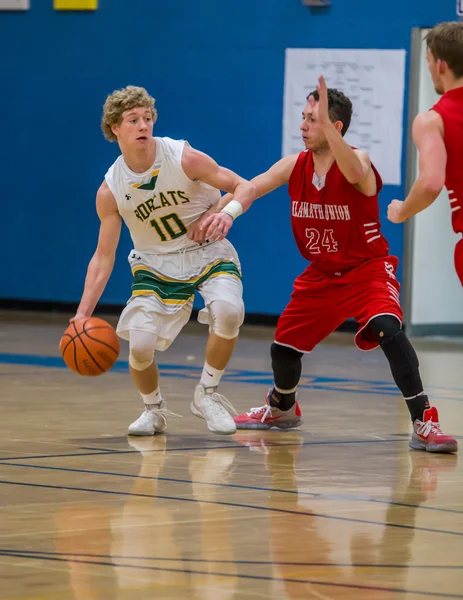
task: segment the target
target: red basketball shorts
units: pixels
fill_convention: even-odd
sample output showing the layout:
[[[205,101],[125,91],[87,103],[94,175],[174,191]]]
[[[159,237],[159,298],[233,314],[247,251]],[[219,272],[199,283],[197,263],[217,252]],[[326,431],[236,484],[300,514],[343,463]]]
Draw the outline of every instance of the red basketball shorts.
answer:
[[[459,278],[462,285],[463,285],[463,239],[460,239],[457,243],[455,247],[454,256],[454,260],[456,272]]]
[[[348,319],[352,318],[356,320],[359,326],[355,338],[356,345],[362,350],[372,350],[379,345],[375,335],[366,325],[375,317],[381,315],[394,315],[402,324],[402,312],[399,299],[400,287],[395,275],[398,263],[397,257],[390,256],[385,258],[368,260],[341,276],[323,274],[311,265],[295,280],[293,292],[289,303],[279,319],[274,341],[302,352],[309,352],[319,343]]]

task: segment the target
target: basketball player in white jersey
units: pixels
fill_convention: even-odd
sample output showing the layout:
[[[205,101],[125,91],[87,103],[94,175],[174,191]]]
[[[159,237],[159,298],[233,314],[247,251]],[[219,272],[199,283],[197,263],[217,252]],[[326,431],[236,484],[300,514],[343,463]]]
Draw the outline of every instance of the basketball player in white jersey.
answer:
[[[97,248],[88,268],[83,295],[75,316],[72,320],[91,316],[103,292],[112,271],[123,219],[130,232],[134,247],[128,258],[133,274],[132,295],[122,313],[117,326],[118,336],[129,341],[130,351],[129,358],[130,372],[145,404],[145,409],[141,416],[129,426],[128,433],[132,435],[149,435],[166,430],[168,412],[159,387],[159,374],[154,359],[154,351],[167,349],[188,321],[192,310],[195,290],[202,294],[206,307],[200,313],[198,321],[209,324],[210,333],[206,350],[206,360],[200,382],[196,387],[191,406],[192,413],[206,420],[209,430],[221,434],[233,434],[237,427],[227,409],[235,411],[229,401],[216,390],[233,351],[244,316],[240,263],[236,251],[227,240],[199,244],[187,238],[187,228],[221,198],[219,189],[232,193],[236,201],[232,206],[228,205],[217,225],[217,234],[230,227],[233,221],[243,210],[242,202],[249,206],[255,198],[255,187],[231,171],[220,166],[209,156],[190,147],[187,142],[151,136],[157,116],[153,99],[144,88],[129,86],[111,93],[105,102],[102,123],[103,134],[110,141],[117,141],[122,154],[108,170],[96,198],[96,209],[101,222]]]

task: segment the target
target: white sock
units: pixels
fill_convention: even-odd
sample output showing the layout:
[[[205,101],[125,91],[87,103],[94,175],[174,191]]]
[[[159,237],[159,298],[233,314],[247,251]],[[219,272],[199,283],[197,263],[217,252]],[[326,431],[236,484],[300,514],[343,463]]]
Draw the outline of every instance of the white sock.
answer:
[[[218,387],[221,378],[225,370],[219,370],[212,367],[206,362],[205,362],[202,373],[200,383],[206,388],[213,388]]]
[[[159,404],[162,402],[162,398],[159,386],[154,391],[148,394],[143,394],[141,393],[142,398],[146,406],[154,405],[155,404]]]

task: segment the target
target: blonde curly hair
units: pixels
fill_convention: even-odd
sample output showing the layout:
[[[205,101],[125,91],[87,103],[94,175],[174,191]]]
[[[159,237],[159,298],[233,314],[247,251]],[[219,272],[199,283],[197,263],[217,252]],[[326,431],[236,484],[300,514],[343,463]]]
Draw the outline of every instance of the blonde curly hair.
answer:
[[[128,110],[135,108],[145,107],[151,110],[153,122],[157,121],[157,112],[154,107],[155,103],[155,99],[149,95],[145,88],[131,85],[115,91],[107,97],[103,109],[103,115],[101,125],[105,138],[112,142],[117,141],[117,136],[112,132],[112,127],[121,123],[123,113]]]

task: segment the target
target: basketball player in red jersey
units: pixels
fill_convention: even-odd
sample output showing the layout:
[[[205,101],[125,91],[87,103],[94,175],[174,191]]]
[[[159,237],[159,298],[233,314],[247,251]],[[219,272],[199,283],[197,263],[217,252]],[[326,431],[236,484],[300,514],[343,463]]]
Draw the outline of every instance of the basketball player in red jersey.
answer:
[[[297,155],[285,157],[252,181],[259,197],[287,183],[291,202],[292,229],[300,253],[311,263],[295,281],[291,300],[279,319],[274,342],[271,347],[274,387],[267,392],[266,405],[234,418],[238,429],[294,428],[302,423],[301,409],[296,399],[296,390],[301,374],[301,358],[349,318],[354,317],[360,326],[354,340],[361,350],[370,350],[380,345],[390,364],[393,377],[408,405],[413,425],[410,448],[435,452],[457,452],[457,441],[440,430],[436,407],[431,408],[420,377],[418,357],[401,327],[402,313],[399,300],[400,287],[395,275],[398,263],[397,258],[389,255],[388,243],[380,232],[378,196],[382,186],[381,178],[366,153],[349,146],[343,139],[351,121],[352,104],[344,94],[334,89],[328,89],[322,76],[316,91],[309,95],[303,114],[301,129],[306,150]],[[224,211],[210,215],[201,223],[191,227],[188,235],[194,239],[223,239],[237,215],[231,205],[230,214],[225,214],[232,196],[228,194],[211,210]]]
[[[418,114],[413,123],[413,138],[419,152],[419,175],[405,201],[393,200],[388,208],[388,219],[395,223],[400,223],[425,209],[435,201],[445,184],[449,195],[453,230],[457,233],[463,233],[463,170],[462,166],[463,148],[463,23],[459,22],[441,23],[430,30],[426,37],[428,66],[437,93],[443,96],[428,112]],[[454,258],[456,271],[463,286],[463,240],[459,240],[455,248]]]

